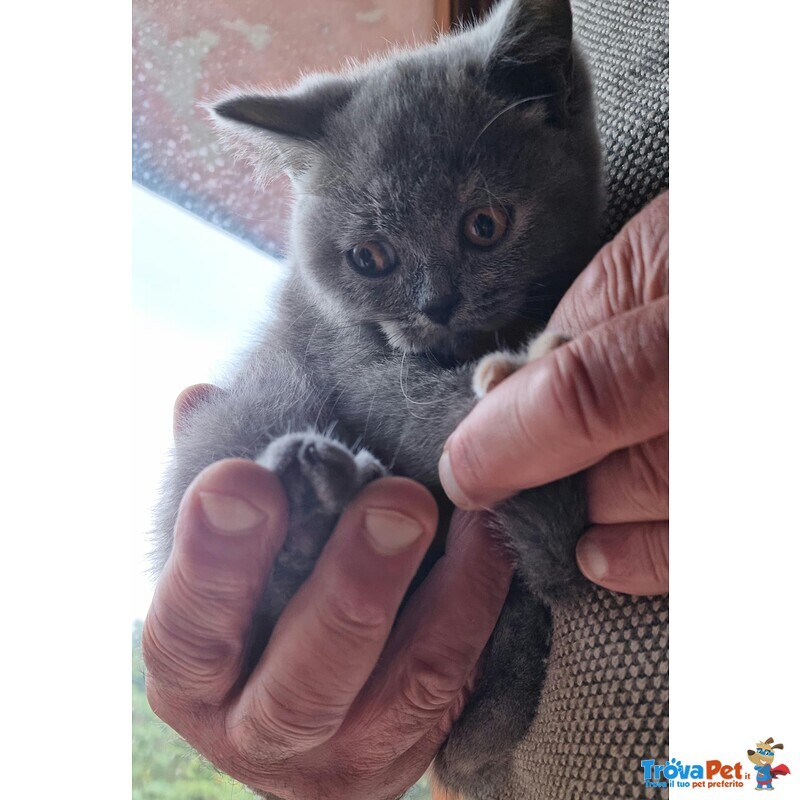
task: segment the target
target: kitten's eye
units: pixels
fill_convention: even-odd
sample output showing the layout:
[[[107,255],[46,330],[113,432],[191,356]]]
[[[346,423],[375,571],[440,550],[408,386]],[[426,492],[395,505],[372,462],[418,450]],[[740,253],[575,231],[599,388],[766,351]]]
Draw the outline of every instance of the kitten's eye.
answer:
[[[488,207],[480,207],[469,212],[464,218],[462,224],[462,231],[468,242],[475,247],[488,248],[496,244],[505,234],[509,225],[509,216],[502,208]]]
[[[393,271],[397,262],[396,254],[389,243],[375,240],[371,240],[362,243],[353,248],[348,254],[348,258],[354,270],[367,277],[384,277]]]

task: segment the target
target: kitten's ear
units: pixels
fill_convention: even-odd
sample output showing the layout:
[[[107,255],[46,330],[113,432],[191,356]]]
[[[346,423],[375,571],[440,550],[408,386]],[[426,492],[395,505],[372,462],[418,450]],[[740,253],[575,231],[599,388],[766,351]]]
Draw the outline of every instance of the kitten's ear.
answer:
[[[206,105],[225,144],[252,163],[259,180],[266,181],[281,172],[286,172],[294,178],[309,168],[324,153],[326,124],[331,115],[343,107],[352,97],[353,83],[341,77],[325,76],[307,79],[289,92],[273,95],[254,92],[233,91]]]
[[[564,124],[568,115],[572,81],[572,15],[569,0],[515,0],[509,6],[498,36],[490,52],[487,65],[489,89],[514,101],[545,96],[542,100],[548,109],[551,121],[559,125]]]

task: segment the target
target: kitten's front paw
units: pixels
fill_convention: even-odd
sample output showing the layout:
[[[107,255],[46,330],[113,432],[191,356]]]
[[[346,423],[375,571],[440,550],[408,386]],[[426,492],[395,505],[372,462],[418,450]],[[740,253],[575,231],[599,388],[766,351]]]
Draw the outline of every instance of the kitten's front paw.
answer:
[[[355,454],[342,444],[331,438],[315,432],[285,434],[273,441],[255,461],[273,471],[280,477],[288,496],[292,518],[317,514],[338,515],[364,484],[388,474],[382,464],[367,450],[362,450]]]
[[[278,553],[265,586],[251,632],[251,639],[248,650],[248,667],[254,667],[283,609],[311,572],[342,511],[363,485],[388,473],[381,463],[365,449],[355,454],[341,443],[327,436],[311,431],[284,435],[272,441],[255,461],[276,473],[286,492],[289,509],[289,525],[283,545]]]
[[[499,351],[488,354],[478,362],[473,375],[472,386],[474,394],[480,399],[509,376],[527,363],[542,357],[569,341],[569,337],[553,332],[546,331],[532,338],[524,351]]]

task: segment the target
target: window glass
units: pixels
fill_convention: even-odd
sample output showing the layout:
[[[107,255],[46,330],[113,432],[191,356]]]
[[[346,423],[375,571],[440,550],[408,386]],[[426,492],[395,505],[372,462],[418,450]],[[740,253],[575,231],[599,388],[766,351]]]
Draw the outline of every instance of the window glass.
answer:
[[[294,82],[303,73],[340,68],[351,58],[360,59],[385,51],[394,44],[429,39],[436,28],[435,0],[327,0],[323,3],[290,0],[215,0],[164,2],[133,0],[133,180],[267,252],[278,253],[285,247],[287,218],[287,184],[282,178],[263,190],[252,184],[249,168],[222,151],[199,103],[230,86],[254,85],[280,87]]]

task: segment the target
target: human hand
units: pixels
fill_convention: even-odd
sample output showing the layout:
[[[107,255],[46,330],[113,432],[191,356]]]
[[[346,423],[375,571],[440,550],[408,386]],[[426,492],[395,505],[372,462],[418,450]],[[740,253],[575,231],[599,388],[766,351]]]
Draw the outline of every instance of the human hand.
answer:
[[[479,659],[505,600],[511,569],[474,514],[456,514],[445,553],[393,623],[400,603],[436,530],[437,512],[433,499],[422,486],[406,479],[388,478],[368,484],[343,515],[310,577],[286,607],[254,672],[242,676],[249,628],[265,578],[287,530],[286,495],[274,474],[252,462],[230,458],[203,470],[185,494],[178,516],[173,551],[161,575],[143,633],[148,699],[155,712],[219,769],[257,790],[291,800],[342,798],[376,800],[397,797],[423,774],[464,706]],[[182,400],[191,404],[191,393],[210,391],[210,387],[194,387]],[[182,424],[179,399],[175,426]]]
[[[668,196],[667,192],[648,204],[591,262],[560,303],[547,328],[574,337],[572,341],[539,360],[527,364],[487,395],[447,441],[440,464],[440,476],[444,489],[459,508],[472,509],[489,506],[525,488],[538,486],[585,469],[590,527],[578,544],[576,553],[579,566],[588,579],[613,590],[640,595],[668,592]]]

